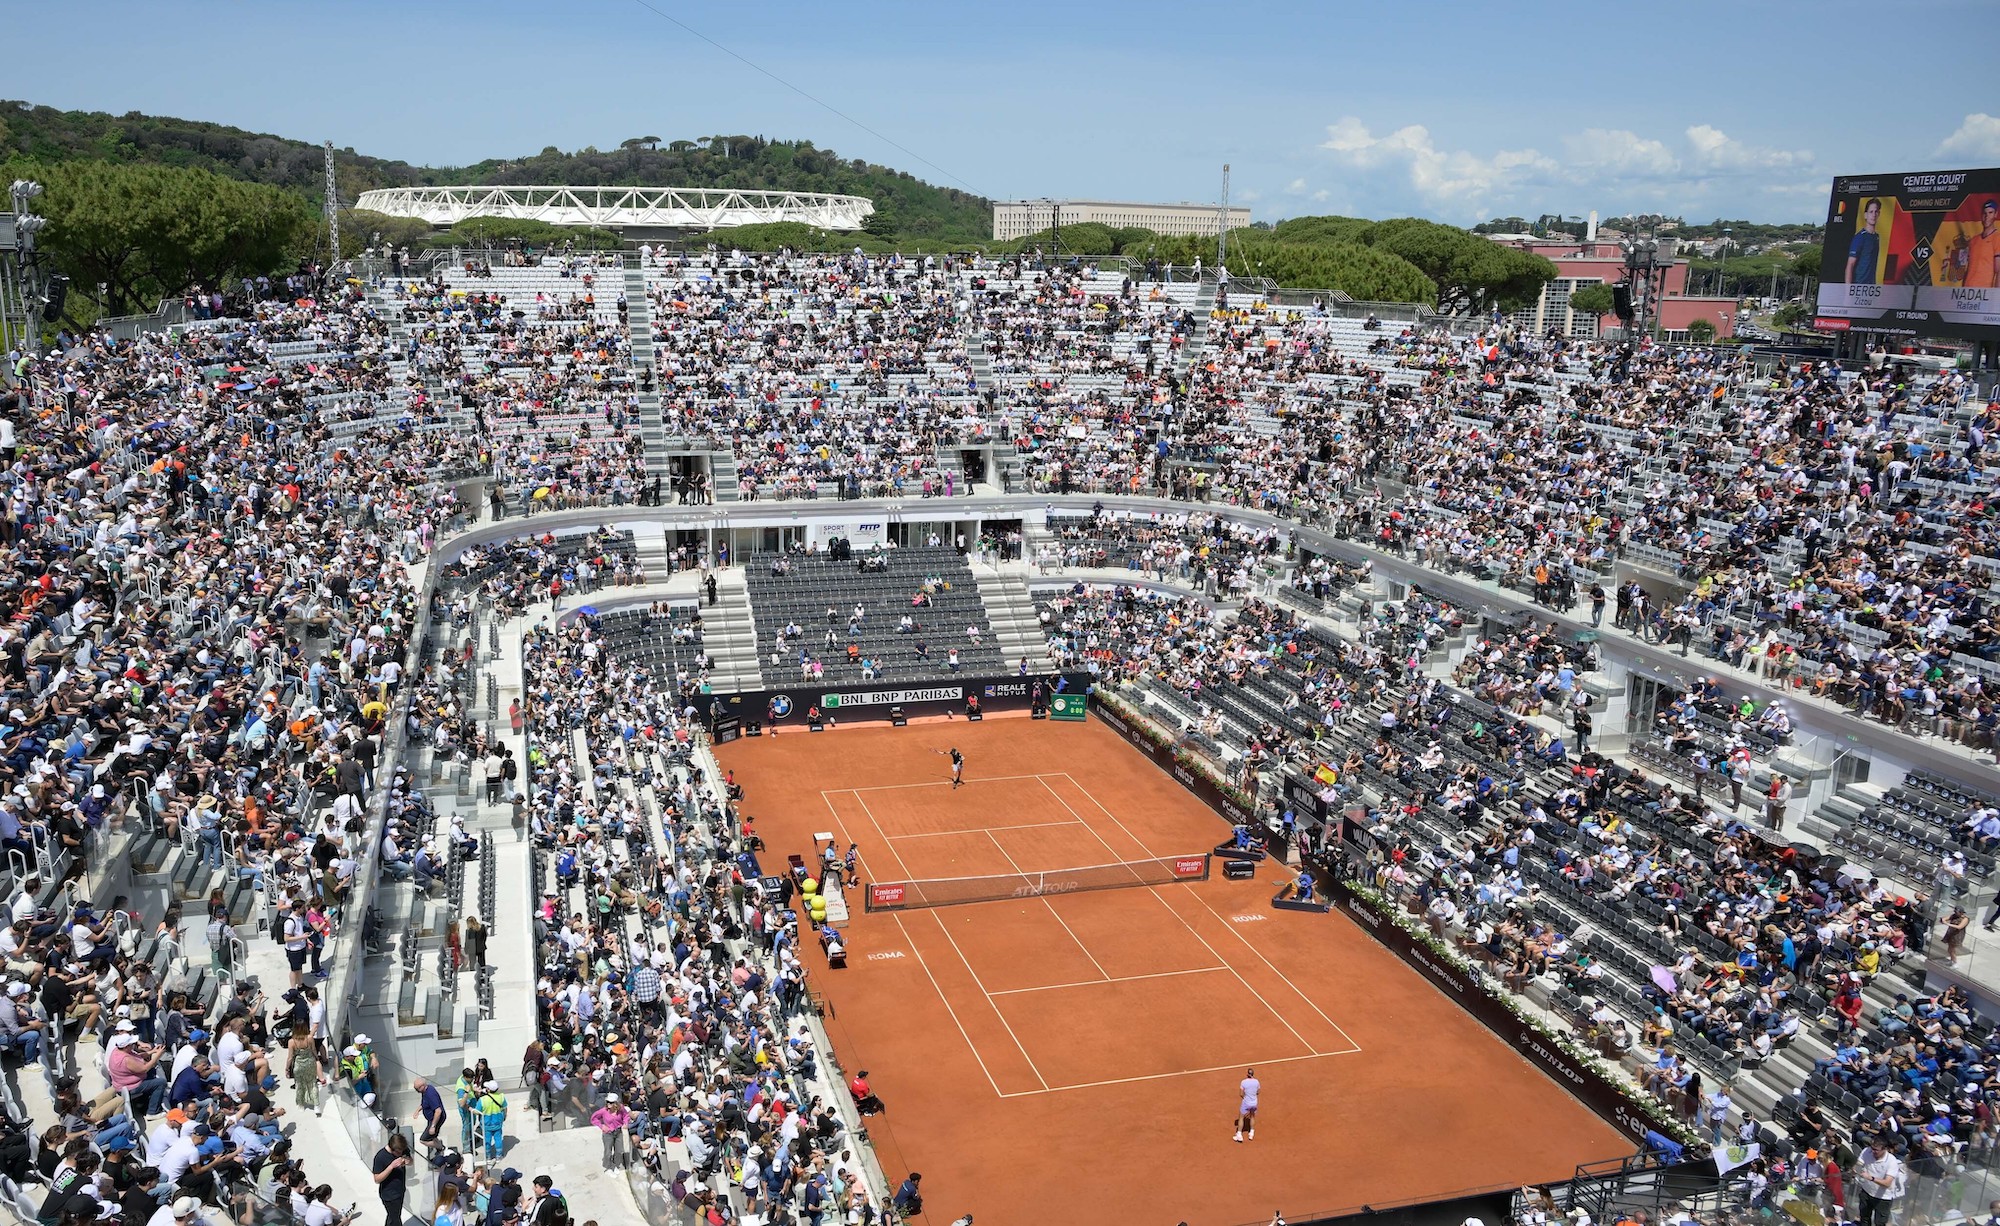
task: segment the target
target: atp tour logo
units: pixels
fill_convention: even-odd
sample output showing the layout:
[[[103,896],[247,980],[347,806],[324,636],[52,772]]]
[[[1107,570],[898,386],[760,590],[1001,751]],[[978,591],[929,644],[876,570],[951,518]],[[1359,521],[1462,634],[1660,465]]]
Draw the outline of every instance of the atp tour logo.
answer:
[[[793,704],[788,695],[780,693],[772,696],[767,704],[767,714],[769,719],[778,720],[786,717],[793,711]]]

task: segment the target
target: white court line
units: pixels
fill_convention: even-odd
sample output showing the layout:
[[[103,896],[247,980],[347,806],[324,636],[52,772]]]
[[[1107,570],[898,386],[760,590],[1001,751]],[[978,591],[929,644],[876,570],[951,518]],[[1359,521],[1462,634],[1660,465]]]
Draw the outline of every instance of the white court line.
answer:
[[[938,916],[936,911],[932,910],[931,915],[942,933],[953,946],[969,974],[974,979],[975,985],[987,999],[989,1008],[1001,1022],[1032,1071],[1044,1088],[1048,1088],[1048,1083],[1026,1051],[1005,1015],[992,1000],[976,972],[971,966],[942,918]]]
[[[1148,887],[1147,892],[1152,896],[1203,945],[1219,964],[1227,968],[1252,995],[1259,1000],[1274,1017],[1306,1048],[1307,1052],[1316,1055],[1321,1054],[1312,1043],[1304,1039],[1285,1017],[1232,966],[1220,954],[1198,931],[1173,909],[1171,905],[1160,893],[1158,887]],[[1117,852],[1092,828],[1091,832],[1114,858],[1118,856]],[[1044,779],[1044,785],[1056,799],[1060,803],[1066,808],[1070,808],[1057,792]],[[1150,854],[1151,849],[1134,838],[1135,843]],[[1071,813],[1076,812],[1071,808]]]
[[[1350,1035],[1315,1002],[1294,984],[1291,977],[1272,962],[1234,926],[1228,929],[1233,936],[1270,969],[1284,979],[1303,1000],[1331,1026],[1343,1036],[1352,1047],[1352,1053],[1335,1053],[1338,1054],[1353,1054],[1361,1052],[1362,1048],[1354,1041]],[[1072,784],[1117,826],[1142,847],[1150,848],[1127,828],[1124,824],[1085,787],[1065,771],[1061,775]],[[1197,894],[1198,898],[1208,910],[1218,918],[1222,918],[1221,913],[1216,910]],[[1061,800],[1059,793],[1056,799]]]
[[[1235,1070],[1248,1067],[1259,1067],[1320,1059],[1350,1053],[1316,1053],[1311,1055],[1293,1056],[1267,1060],[1244,1061],[1236,1064],[1129,1077],[1054,1086],[1043,1089],[999,1094],[1003,1098],[1021,1097],[1134,1083],[1139,1082]]]
[[[948,998],[937,981],[921,951],[908,933],[900,913],[893,916],[902,931],[905,943],[912,951],[961,1035],[996,1095],[1004,1097],[977,1047],[973,1042]]]
[[[1059,923],[1091,962],[1093,966],[1106,981],[1113,979],[1095,957],[1084,942],[1078,937],[1045,895],[1042,900]]]
[[[1111,978],[1082,940],[1077,936],[1045,895],[1042,900],[1051,914],[1092,964],[1102,978],[1107,980]],[[993,833],[987,830],[988,838],[1007,861],[1016,873],[1024,877],[1029,876],[1014,859]],[[1065,822],[1058,825],[1081,824],[1080,822]],[[1042,781],[1043,787],[1047,787],[1046,781]]]
[[[833,817],[835,826],[845,841],[858,844],[858,840],[853,839],[851,830],[845,826],[845,823],[831,799],[831,791],[822,790],[821,795]],[[885,838],[883,845],[890,853],[896,857],[902,870],[904,879],[908,879],[907,865],[903,864],[892,843]],[[867,853],[857,853],[857,869],[864,869],[868,863]],[[871,880],[882,880],[882,875],[870,872],[864,874]],[[849,882],[843,885],[851,885],[856,883]],[[879,835],[879,825],[877,829]]]
[[[909,788],[932,787],[948,787],[952,780],[947,779],[890,785],[875,785],[861,788],[837,789],[843,791],[895,790]],[[964,780],[964,786],[970,786],[982,782],[1017,781],[1022,780],[1039,780],[1043,777],[1039,775],[1011,775],[1003,776],[968,778]]]
[[[1273,964],[1243,938],[1233,927],[1229,926],[1221,915],[1203,899],[1196,895],[1198,902],[1218,920],[1223,922],[1233,936],[1261,960],[1291,988],[1294,993],[1316,1012],[1350,1044],[1353,1052],[1320,1053],[1314,1045],[1303,1038],[1285,1017],[1283,1013],[1275,1008],[1263,994],[1249,984],[1221,954],[1190,924],[1173,909],[1171,905],[1157,887],[1150,887],[1149,892],[1192,934],[1223,965],[1228,966],[1248,990],[1276,1016],[1294,1036],[1312,1052],[1316,1054],[1352,1054],[1359,1053],[1361,1049],[1341,1027],[1325,1014],[1323,1010],[1292,983],[1290,977]],[[1131,832],[1100,802],[1085,788],[1065,772],[1063,776],[1097,807],[1129,838],[1150,855],[1156,854],[1150,846]],[[1056,799],[1075,815],[1075,810],[1051,787],[1045,781],[1044,785]],[[1118,853],[1099,835],[1093,829],[1092,832],[1113,856]],[[1077,813],[1078,819],[1082,820],[1081,815]]]
[[[1082,981],[994,991],[988,993],[989,997],[1020,994],[1078,987],[1089,987],[1100,986],[1105,983],[1119,983],[1131,981],[1219,972],[1230,969],[1225,966],[1212,967],[1116,977],[1109,977],[1103,980]]]
[[[910,936],[902,913],[892,913],[906,944],[917,959],[924,972],[947,1011],[989,1083],[996,1096],[1003,1096],[980,1051],[970,1036],[951,1001],[938,982],[921,950]],[[907,866],[896,852],[892,842],[886,836],[882,836],[883,844],[896,859],[903,872],[905,879],[909,879]],[[843,825],[838,810],[834,806],[829,793],[823,789],[822,796],[834,817],[836,825]],[[953,939],[954,949],[983,994],[985,990]],[[878,836],[881,835],[880,827],[865,802],[857,794],[856,799],[861,805],[870,822],[876,829]],[[1011,1027],[989,997],[987,1003],[1008,1029],[1011,1037],[1013,1033]],[[1040,1082],[1046,1087],[1047,1084],[1026,1054],[1023,1048],[1021,1053]],[[947,939],[951,940],[948,930],[944,930],[942,921],[938,920],[940,929],[944,931]],[[1018,1048],[1020,1044],[1016,1036],[1015,1041]]]
[[[869,807],[856,790],[854,796],[863,809],[882,844],[896,859],[902,874],[901,880],[915,880],[913,876],[889,837],[885,833]]]
[[[1015,830],[1083,824],[1075,820],[1066,820],[1058,822],[1049,822],[940,831],[888,836],[892,839],[901,839],[950,835],[989,833],[996,830]]]

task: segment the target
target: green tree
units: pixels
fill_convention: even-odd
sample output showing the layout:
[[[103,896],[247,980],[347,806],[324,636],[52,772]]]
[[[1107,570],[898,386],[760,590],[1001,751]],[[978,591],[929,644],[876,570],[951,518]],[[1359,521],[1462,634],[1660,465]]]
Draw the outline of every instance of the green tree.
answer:
[[[368,210],[341,209],[340,222],[343,256],[351,258],[370,246],[376,246],[378,234],[382,245],[417,248],[428,245],[434,233],[434,226],[422,219],[390,216]]]
[[[1514,310],[1534,300],[1543,286],[1556,277],[1556,267],[1547,259],[1498,244],[1460,228],[1415,218],[1400,218],[1374,224],[1361,234],[1367,245],[1405,259],[1436,284],[1438,309],[1447,313],[1483,313],[1490,310]]]
[[[1600,282],[1578,288],[1571,293],[1569,302],[1570,310],[1587,315],[1601,316],[1611,313],[1614,305],[1614,294],[1611,285]]]
[[[308,248],[314,221],[304,199],[291,191],[224,178],[201,169],[75,161],[59,165],[11,164],[0,171],[10,178],[36,178],[47,190],[37,206],[50,222],[41,239],[42,248],[81,291],[105,284],[104,309],[108,315],[153,308],[160,299],[199,286],[217,286],[237,278],[287,271],[297,253]]]
[[[1289,242],[1257,232],[1237,229],[1230,234],[1230,269],[1233,275],[1267,277],[1283,288],[1335,290],[1359,301],[1436,303],[1436,286],[1409,262],[1384,251],[1349,242]],[[1201,236],[1174,236],[1160,239],[1158,256],[1162,261],[1187,266],[1199,258],[1206,265],[1214,262],[1214,239]]]
[[[1045,229],[1001,245],[1001,249],[1010,252],[1026,252],[1038,250],[1054,255],[1105,256],[1117,254],[1121,249],[1120,232],[1105,224],[1093,221],[1061,225],[1059,233]]]
[[[1793,256],[1787,269],[1788,274],[1809,282],[1816,282],[1821,278],[1823,249],[1817,245],[1807,247]]]
[[[431,248],[446,247],[485,248],[517,243],[536,248],[556,246],[569,242],[583,248],[598,249],[617,249],[621,240],[612,231],[582,227],[567,227],[532,219],[468,218],[443,231],[433,233],[427,241]]]
[[[1717,333],[1717,327],[1712,321],[1704,317],[1699,317],[1689,323],[1688,330],[1691,341],[1697,344],[1706,344],[1712,341]]]
[[[1295,217],[1280,222],[1272,229],[1272,238],[1287,242],[1310,242],[1327,241],[1360,242],[1364,233],[1375,223],[1367,219],[1333,215]]]
[[[864,222],[863,228],[866,233],[884,239],[894,239],[900,231],[900,224],[898,216],[892,208],[878,207]]]
[[[532,154],[489,159],[458,167],[423,167],[335,150],[336,171],[343,200],[370,188],[408,185],[545,184],[665,186],[859,195],[895,212],[901,235],[915,235],[962,250],[989,239],[991,203],[970,192],[928,184],[900,170],[838,155],[809,141],[775,141],[757,135],[720,135],[665,143],[657,136],[631,138],[612,149],[566,153],[552,146]],[[316,144],[209,123],[132,113],[120,116],[0,101],[0,160],[19,156],[47,164],[77,160],[197,167],[228,178],[288,187],[315,204],[323,192],[323,150]]]
[[[864,231],[859,233],[830,231],[795,222],[776,222],[723,228],[711,231],[698,237],[725,249],[766,252],[789,248],[796,251],[850,251],[859,245],[865,252],[884,253],[894,250],[914,250],[910,244],[892,244]]]

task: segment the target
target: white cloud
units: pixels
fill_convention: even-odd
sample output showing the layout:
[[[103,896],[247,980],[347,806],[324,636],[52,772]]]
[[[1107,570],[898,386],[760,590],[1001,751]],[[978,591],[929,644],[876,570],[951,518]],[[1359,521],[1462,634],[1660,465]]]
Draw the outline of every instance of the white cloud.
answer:
[[[1564,138],[1563,143],[1567,163],[1574,168],[1585,168],[1643,176],[1669,176],[1680,170],[1680,160],[1661,141],[1641,137],[1632,131],[1591,128]]]
[[[1816,157],[1809,151],[1772,148],[1746,143],[1709,124],[1690,125],[1675,136],[1656,137],[1625,129],[1589,128],[1549,137],[1554,156],[1535,148],[1485,150],[1441,147],[1426,126],[1409,124],[1380,136],[1359,118],[1345,115],[1329,126],[1319,149],[1353,173],[1350,177],[1371,201],[1365,208],[1373,212],[1413,208],[1451,219],[1490,216],[1497,212],[1578,211],[1589,206],[1609,211],[1683,212],[1687,214],[1752,209],[1759,199],[1783,215],[1796,210],[1797,183],[1809,179],[1824,189]],[[1993,140],[2000,143],[2000,120],[1991,120]]]
[[[1303,195],[1307,189],[1307,181],[1302,177],[1294,179],[1285,189],[1287,195]]]
[[[1424,125],[1410,125],[1378,138],[1358,118],[1344,117],[1328,127],[1328,138],[1320,146],[1351,166],[1365,170],[1393,168],[1406,175],[1410,187],[1426,201],[1468,210],[1498,189],[1553,174],[1558,164],[1535,149],[1499,150],[1484,157],[1465,150],[1438,149]]]
[[[2000,117],[1982,113],[1971,113],[1966,116],[1960,126],[1938,146],[1937,156],[1985,162],[2000,160]]]
[[[1262,192],[1253,189],[1237,192],[1236,201],[1242,204],[1249,204],[1262,200]]]
[[[1329,199],[1332,193],[1327,189],[1319,189],[1312,192],[1310,198],[1316,202],[1323,202]]]
[[[1734,139],[1711,125],[1703,124],[1690,127],[1684,132],[1692,151],[1692,165],[1695,170],[1713,173],[1746,173],[1811,164],[1813,156],[1809,151],[1786,151],[1748,145]]]

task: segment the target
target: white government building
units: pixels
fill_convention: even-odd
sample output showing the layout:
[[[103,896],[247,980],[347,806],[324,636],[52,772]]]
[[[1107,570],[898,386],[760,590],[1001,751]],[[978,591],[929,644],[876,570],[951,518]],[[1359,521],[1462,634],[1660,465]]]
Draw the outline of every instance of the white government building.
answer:
[[[1143,227],[1167,235],[1199,235],[1213,237],[1217,232],[1218,207],[1213,204],[1185,203],[1170,204],[1046,199],[994,202],[992,239],[999,241],[1015,239],[1050,229],[1052,224],[1069,225],[1092,222],[1114,227]],[[1230,229],[1247,227],[1252,220],[1249,207],[1230,207],[1228,211]]]

